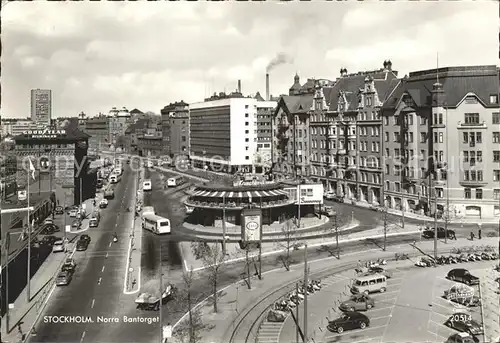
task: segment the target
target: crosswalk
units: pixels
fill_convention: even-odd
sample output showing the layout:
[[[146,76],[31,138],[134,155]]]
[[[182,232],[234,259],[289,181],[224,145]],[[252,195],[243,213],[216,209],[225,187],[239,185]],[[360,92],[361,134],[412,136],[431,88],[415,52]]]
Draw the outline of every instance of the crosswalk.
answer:
[[[257,342],[260,343],[278,343],[279,341],[280,331],[281,333],[283,323],[270,322],[266,321],[262,323],[259,329],[257,338]]]

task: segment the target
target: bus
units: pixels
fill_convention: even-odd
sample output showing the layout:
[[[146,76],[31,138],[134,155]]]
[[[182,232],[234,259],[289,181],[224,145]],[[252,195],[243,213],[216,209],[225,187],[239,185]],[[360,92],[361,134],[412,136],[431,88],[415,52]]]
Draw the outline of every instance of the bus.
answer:
[[[143,191],[151,191],[152,189],[152,183],[150,179],[147,179],[143,181]]]
[[[98,212],[94,212],[96,213],[93,213],[89,221],[89,227],[97,227],[99,225],[100,219],[100,213]]]
[[[150,231],[156,234],[170,234],[171,232],[170,222],[169,219],[164,218],[160,216],[153,214],[144,214],[143,217],[142,228]]]
[[[168,179],[167,182],[167,186],[170,187],[175,187],[180,185],[186,182],[184,177],[179,175]]]

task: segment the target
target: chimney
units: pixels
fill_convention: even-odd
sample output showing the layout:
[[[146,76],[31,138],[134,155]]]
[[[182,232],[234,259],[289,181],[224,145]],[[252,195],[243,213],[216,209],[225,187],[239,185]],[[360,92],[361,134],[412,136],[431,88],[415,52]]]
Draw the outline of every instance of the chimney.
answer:
[[[238,80],[238,93],[241,93],[241,80]]]
[[[270,97],[269,93],[270,91],[269,86],[270,88],[269,83],[269,73],[266,73],[266,96],[265,100],[268,101],[270,100],[269,96]]]

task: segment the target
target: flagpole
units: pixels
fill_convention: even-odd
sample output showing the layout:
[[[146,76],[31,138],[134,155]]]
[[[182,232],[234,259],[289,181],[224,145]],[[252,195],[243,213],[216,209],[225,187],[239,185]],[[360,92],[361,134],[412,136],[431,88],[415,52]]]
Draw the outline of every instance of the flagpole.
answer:
[[[31,230],[30,223],[31,225],[30,210],[30,173],[27,173],[27,179],[28,183],[27,187],[28,215],[27,214],[28,220],[28,247],[27,268],[27,292],[26,292],[28,304],[31,300],[30,290],[31,268]],[[32,167],[31,159],[30,161],[30,172],[31,170],[31,165]],[[33,174],[34,176],[34,172],[33,170]]]

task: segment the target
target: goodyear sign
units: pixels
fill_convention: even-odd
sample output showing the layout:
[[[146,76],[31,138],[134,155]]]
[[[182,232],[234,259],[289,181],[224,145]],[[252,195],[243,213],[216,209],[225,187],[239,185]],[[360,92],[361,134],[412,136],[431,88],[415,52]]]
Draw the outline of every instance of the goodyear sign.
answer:
[[[23,135],[33,138],[40,138],[45,139],[56,138],[67,135],[65,130],[58,130],[44,129],[42,130],[27,130],[23,132]]]

